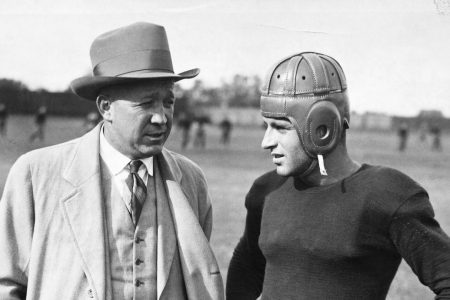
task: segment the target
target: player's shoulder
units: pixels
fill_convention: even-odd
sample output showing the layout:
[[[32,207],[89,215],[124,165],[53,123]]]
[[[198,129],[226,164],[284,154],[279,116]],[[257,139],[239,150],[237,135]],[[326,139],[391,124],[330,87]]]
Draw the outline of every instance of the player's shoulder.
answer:
[[[378,165],[371,165],[365,164],[363,166],[370,175],[369,179],[373,186],[379,186],[380,188],[392,190],[399,189],[423,189],[418,182],[417,182],[408,175],[401,171],[390,167]]]
[[[281,176],[277,174],[276,170],[272,170],[272,171],[267,172],[255,179],[253,183],[253,187],[260,189],[262,188],[265,189],[272,189],[279,186],[280,185],[286,180],[286,177]]]
[[[274,191],[282,185],[288,178],[281,176],[276,173],[276,169],[271,171],[267,172],[257,178],[253,183],[246,197],[246,207],[249,209],[262,209],[266,196]]]
[[[428,195],[425,189],[416,181],[406,174],[394,168],[383,166],[371,166],[365,165],[365,170],[362,171],[368,173],[364,180],[365,182],[360,192],[366,194],[368,199],[372,199],[374,201],[370,201],[370,206],[376,208],[375,211],[382,211],[391,216],[395,211],[407,201],[417,195],[422,195],[415,198],[424,200],[428,199]]]

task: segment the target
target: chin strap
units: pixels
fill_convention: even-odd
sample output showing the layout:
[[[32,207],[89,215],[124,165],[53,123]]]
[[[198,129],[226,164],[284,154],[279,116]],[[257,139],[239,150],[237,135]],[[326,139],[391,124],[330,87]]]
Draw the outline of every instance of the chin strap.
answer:
[[[324,176],[328,176],[324,163],[323,155],[319,154],[317,155],[317,159],[311,159],[311,162],[309,166],[300,176],[303,177],[309,175],[319,164],[320,174]]]
[[[323,156],[320,154],[318,154],[317,157],[321,175],[326,176],[328,175],[326,170],[325,168]]]
[[[301,173],[300,177],[306,177],[308,175],[316,168],[317,164],[317,160],[313,159],[311,159],[311,162],[308,168],[302,173]]]

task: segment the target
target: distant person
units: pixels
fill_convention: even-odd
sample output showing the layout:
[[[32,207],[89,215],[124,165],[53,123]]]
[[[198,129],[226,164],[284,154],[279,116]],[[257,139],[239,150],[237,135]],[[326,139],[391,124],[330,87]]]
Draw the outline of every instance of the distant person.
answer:
[[[406,149],[409,132],[409,130],[408,125],[404,122],[402,122],[399,127],[398,131],[399,141],[399,145],[398,149],[401,153],[402,152]]]
[[[221,129],[221,137],[220,142],[224,145],[228,145],[230,142],[230,137],[233,125],[231,121],[228,117],[225,117],[220,123],[219,125]]]
[[[201,117],[197,119],[197,127],[195,133],[194,141],[193,143],[195,148],[199,148],[204,149],[206,148],[206,135],[205,124],[209,122],[208,121],[206,117]]]
[[[280,60],[270,71],[261,94],[261,112],[267,127],[261,145],[270,155],[276,169],[257,178],[246,197],[247,216],[243,234],[235,249],[229,267],[227,283],[227,300],[283,299],[349,299],[380,300],[385,299],[402,258],[407,262],[419,279],[437,294],[436,299],[450,299],[450,239],[437,223],[427,192],[418,183],[400,171],[387,167],[359,163],[351,158],[347,150],[346,131],[349,127],[350,117],[346,80],[342,68],[336,60],[324,54],[304,52]]]
[[[93,111],[94,112],[89,112],[86,116],[84,124],[85,131],[87,132],[91,130],[97,126],[97,125],[102,119],[101,115],[97,112]]]
[[[425,143],[426,142],[428,130],[429,130],[428,125],[426,122],[421,122],[418,129],[419,133],[419,140],[421,143]]]
[[[30,143],[34,142],[37,138],[40,142],[43,142],[45,138],[45,130],[47,119],[47,110],[46,106],[40,106],[37,111],[37,112],[35,116],[35,131],[29,136]]]
[[[7,127],[8,111],[6,106],[4,103],[0,103],[0,136],[6,136],[7,134]]]
[[[182,138],[181,143],[181,147],[182,149],[186,149],[190,141],[190,132],[193,120],[189,113],[182,112],[178,121],[178,126],[181,130]]]
[[[442,150],[441,139],[441,129],[438,124],[434,124],[430,127],[430,131],[432,142],[432,143],[431,147],[433,151],[440,151]]]
[[[200,69],[193,69],[180,73],[174,73],[165,28],[159,25],[143,22],[139,22],[104,33],[93,41],[90,52],[94,75],[77,78],[71,82],[71,88],[77,95],[95,103],[103,119],[95,128],[78,138],[61,144],[32,151],[21,156],[10,170],[0,202],[0,299],[22,299],[57,300],[75,299],[120,300],[124,299],[179,300],[224,300],[222,279],[218,265],[209,243],[212,226],[212,208],[206,181],[201,169],[189,159],[166,149],[164,145],[171,131],[175,101],[173,89],[175,82],[197,76]]]

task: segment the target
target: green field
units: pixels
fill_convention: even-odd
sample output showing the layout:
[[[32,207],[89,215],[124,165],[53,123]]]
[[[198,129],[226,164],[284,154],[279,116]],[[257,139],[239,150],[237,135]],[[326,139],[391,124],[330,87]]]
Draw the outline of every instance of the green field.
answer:
[[[203,169],[207,177],[214,206],[214,226],[212,244],[225,279],[229,261],[233,250],[243,230],[245,214],[244,198],[254,179],[263,173],[273,168],[268,154],[260,149],[260,143],[263,133],[262,128],[238,128],[233,131],[231,145],[226,148],[219,145],[219,130],[212,126],[207,128],[208,142],[205,150],[195,150],[191,148],[181,152],[179,145],[180,132],[175,127],[167,144],[168,148],[184,154],[199,164]],[[420,143],[417,136],[411,135],[406,153],[396,152],[397,138],[394,133],[373,133],[349,131],[348,142],[351,155],[360,162],[385,165],[399,169],[421,183],[428,191],[436,213],[436,217],[446,231],[450,233],[450,173],[450,153],[445,150],[450,149],[450,136],[443,135],[443,152],[430,152],[428,143]],[[79,119],[50,118],[47,125],[46,142],[29,145],[28,138],[33,129],[33,121],[30,117],[12,116],[8,125],[8,137],[0,140],[0,190],[2,190],[7,173],[14,160],[21,154],[35,148],[64,141],[81,135],[83,131],[83,121]],[[390,290],[388,299],[433,299],[433,294],[418,281],[408,266],[403,262]]]

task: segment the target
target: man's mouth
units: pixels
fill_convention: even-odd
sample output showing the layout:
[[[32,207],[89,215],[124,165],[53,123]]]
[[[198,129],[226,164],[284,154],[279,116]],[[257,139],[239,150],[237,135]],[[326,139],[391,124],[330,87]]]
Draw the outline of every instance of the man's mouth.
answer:
[[[272,162],[275,164],[279,164],[281,163],[281,159],[285,156],[284,155],[276,153],[271,153],[272,158],[273,156]]]
[[[144,134],[147,136],[151,138],[152,139],[160,139],[164,138],[165,134],[164,130],[163,132],[156,132]]]

